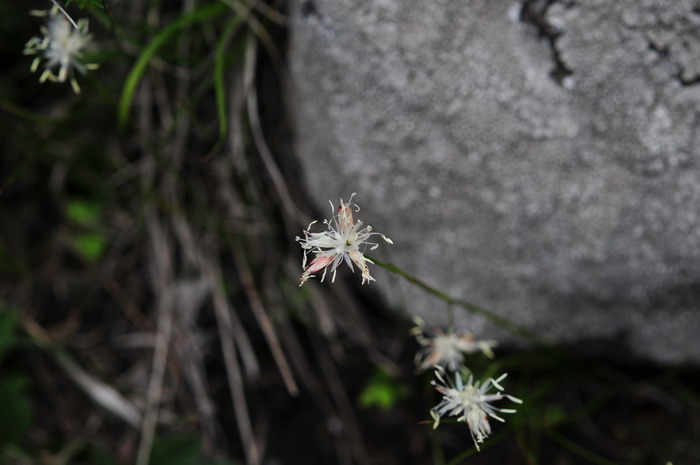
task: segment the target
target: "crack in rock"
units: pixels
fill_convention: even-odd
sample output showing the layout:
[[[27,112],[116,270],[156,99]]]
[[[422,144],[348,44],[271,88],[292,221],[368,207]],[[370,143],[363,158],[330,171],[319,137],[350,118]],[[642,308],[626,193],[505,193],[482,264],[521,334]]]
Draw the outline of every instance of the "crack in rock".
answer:
[[[561,36],[563,32],[552,24],[547,18],[547,13],[550,7],[561,0],[523,0],[519,20],[523,23],[533,26],[538,32],[538,36],[546,40],[549,44],[554,62],[554,68],[549,74],[559,85],[563,85],[566,78],[574,73],[572,70],[564,61],[556,45],[557,39]]]

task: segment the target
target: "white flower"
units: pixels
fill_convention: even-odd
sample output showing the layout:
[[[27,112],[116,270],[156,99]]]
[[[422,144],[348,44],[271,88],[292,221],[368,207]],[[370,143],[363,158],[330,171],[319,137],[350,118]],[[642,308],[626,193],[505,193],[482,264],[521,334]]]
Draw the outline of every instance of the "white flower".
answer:
[[[351,201],[355,195],[354,192],[346,204],[341,198],[337,213],[329,220],[323,220],[328,229],[322,232],[310,232],[311,227],[316,221],[310,223],[302,238],[297,235],[296,239],[304,250],[304,256],[302,266],[305,270],[300,279],[300,287],[317,272],[323,269],[322,282],[329,267],[333,274],[332,282],[335,280],[336,269],[344,260],[354,273],[353,263],[362,271],[362,283],[376,280],[369,273],[368,263],[374,263],[363,254],[368,245],[371,250],[377,249],[378,244],[370,241],[371,236],[377,235],[390,244],[394,243],[381,233],[373,232],[371,226],[362,227],[362,221],[354,222],[352,208],[359,212],[359,207]],[[315,253],[315,257],[307,266],[307,255],[310,251]],[[331,207],[334,212],[334,207],[331,201]]]
[[[43,58],[45,59],[44,70],[40,77],[40,83],[49,80],[55,82],[66,82],[69,78],[74,92],[79,93],[80,89],[74,75],[74,69],[84,74],[87,69],[97,69],[97,64],[84,64],[79,61],[82,57],[84,49],[92,37],[88,32],[88,19],[81,19],[74,25],[55,7],[48,11],[33,11],[32,14],[39,16],[48,16],[47,25],[40,28],[42,35],[33,37],[27,42],[23,53],[27,55],[38,55],[32,62],[31,71],[36,72]]]
[[[432,329],[432,335],[426,330],[424,321],[418,317],[414,317],[415,326],[411,331],[423,349],[416,355],[416,362],[420,370],[425,370],[432,367],[441,366],[455,372],[464,364],[464,354],[471,354],[480,351],[490,359],[494,356],[492,349],[498,342],[491,340],[476,340],[474,335],[469,332],[456,333],[452,331],[445,333],[438,328]]]
[[[479,445],[491,432],[489,417],[504,422],[496,413],[515,413],[515,409],[501,409],[494,407],[489,403],[506,398],[521,405],[523,400],[501,393],[504,389],[499,383],[508,375],[504,374],[495,380],[489,377],[481,386],[479,381],[473,383],[473,377],[470,375],[466,384],[464,384],[460,373],[455,373],[455,381],[453,385],[448,377],[447,383],[443,377],[444,370],[438,369],[435,373],[440,383],[432,382],[436,389],[443,397],[439,404],[431,410],[431,415],[435,421],[434,428],[438,426],[441,417],[445,415],[458,416],[457,421],[467,422],[471,436],[478,451]],[[493,386],[499,392],[492,394],[487,393]]]

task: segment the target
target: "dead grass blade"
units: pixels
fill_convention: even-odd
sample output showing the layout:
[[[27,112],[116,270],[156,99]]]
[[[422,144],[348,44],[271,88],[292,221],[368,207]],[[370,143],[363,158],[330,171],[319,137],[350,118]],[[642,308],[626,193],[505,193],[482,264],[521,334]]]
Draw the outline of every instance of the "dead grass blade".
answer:
[[[135,429],[139,428],[142,417],[140,411],[129,401],[111,386],[92,375],[79,366],[68,354],[55,348],[45,331],[31,318],[25,315],[21,319],[22,327],[37,345],[46,351],[64,371],[69,378],[96,404]]]
[[[237,267],[243,287],[254,315],[261,329],[282,377],[286,388],[290,395],[294,396],[298,395],[298,388],[283,352],[273,324],[266,311],[259,293],[256,287],[245,255],[238,244],[235,244],[232,250],[237,263]]]
[[[149,463],[152,444],[154,439],[163,384],[169,349],[173,328],[173,316],[174,304],[172,295],[173,272],[170,257],[170,242],[163,230],[155,212],[151,210],[147,216],[147,221],[150,238],[152,256],[150,261],[151,267],[151,277],[154,284],[157,298],[157,311],[158,317],[156,341],[147,395],[147,403],[142,425],[141,436],[136,458],[135,465],[145,465]]]
[[[216,260],[212,259],[206,262],[205,274],[211,285],[213,296],[213,302],[230,391],[234,407],[234,414],[246,457],[246,464],[251,465],[259,465],[261,461],[261,454],[254,435],[248,409],[242,380],[242,376],[236,353],[236,346],[233,339],[233,324],[231,316],[233,312],[221,286],[222,281],[220,269]]]

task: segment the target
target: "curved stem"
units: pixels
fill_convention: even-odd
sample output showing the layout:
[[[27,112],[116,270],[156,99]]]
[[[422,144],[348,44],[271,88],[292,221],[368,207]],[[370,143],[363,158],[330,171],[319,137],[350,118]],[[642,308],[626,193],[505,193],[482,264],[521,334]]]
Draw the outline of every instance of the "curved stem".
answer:
[[[385,263],[372,257],[366,257],[371,259],[375,264],[393,273],[398,275],[432,295],[452,305],[456,305],[472,313],[480,315],[496,325],[526,340],[539,347],[547,347],[550,345],[547,341],[531,331],[514,323],[507,319],[467,301],[451,296],[444,292],[429,285],[407,272],[392,264]]]
[[[79,29],[77,25],[70,15],[66,12],[56,0],[51,0],[51,1],[54,5],[62,14],[71,24],[75,29]]]
[[[455,313],[453,304],[450,302],[447,303],[448,309],[448,324],[447,328],[448,332],[453,332],[454,330]]]

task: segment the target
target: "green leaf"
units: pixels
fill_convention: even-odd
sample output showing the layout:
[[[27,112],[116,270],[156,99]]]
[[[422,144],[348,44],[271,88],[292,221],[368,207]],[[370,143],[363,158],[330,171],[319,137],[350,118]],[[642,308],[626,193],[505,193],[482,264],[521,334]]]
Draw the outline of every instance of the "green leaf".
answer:
[[[370,379],[360,395],[358,401],[359,405],[364,408],[377,407],[383,410],[390,410],[400,400],[408,397],[408,389],[400,384],[383,371],[378,371]]]
[[[22,438],[32,423],[32,413],[29,400],[24,392],[29,381],[24,377],[16,375],[10,375],[0,378],[0,418],[0,446],[7,444],[17,444]]]
[[[376,383],[368,386],[364,389],[359,399],[360,405],[365,408],[376,406],[384,410],[388,410],[395,404],[396,398],[393,388],[389,385],[380,383]]]
[[[219,121],[220,138],[223,139],[227,131],[227,121],[225,91],[224,81],[225,63],[226,52],[228,48],[228,44],[237,28],[240,23],[240,17],[233,17],[227,24],[223,34],[217,45],[215,55],[214,81],[217,110]]]
[[[213,5],[203,6],[180,18],[165,28],[151,40],[140,55],[125,82],[119,104],[118,111],[118,117],[119,125],[123,128],[128,120],[131,103],[138,84],[150,61],[154,57],[158,51],[175,33],[189,25],[207,20],[222,14],[229,8],[222,3],[217,3]]]
[[[67,201],[66,214],[71,221],[82,226],[90,227],[98,225],[102,214],[103,207],[101,203],[77,199]]]
[[[93,262],[98,261],[102,256],[107,244],[106,238],[102,234],[93,232],[77,233],[73,238],[74,246],[82,253],[84,257]]]

